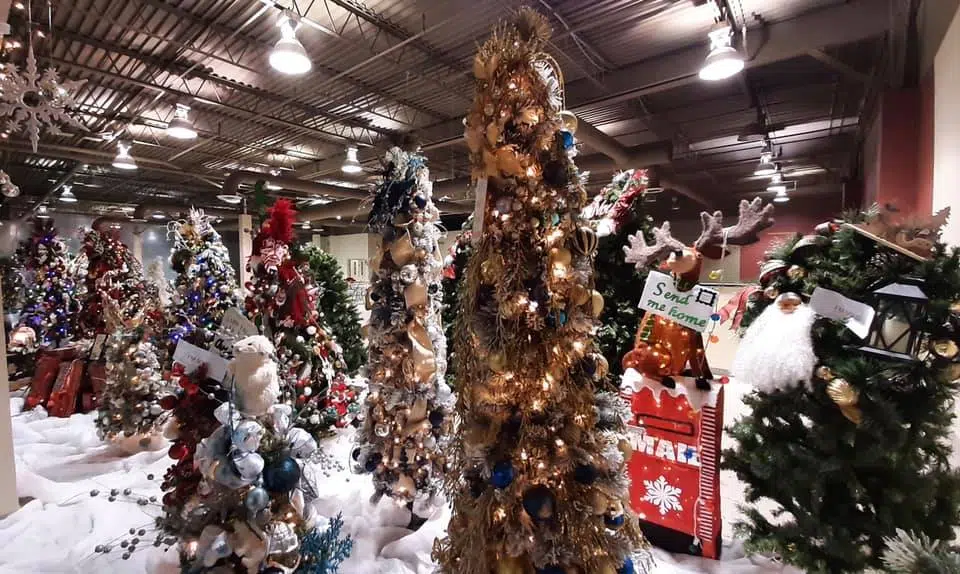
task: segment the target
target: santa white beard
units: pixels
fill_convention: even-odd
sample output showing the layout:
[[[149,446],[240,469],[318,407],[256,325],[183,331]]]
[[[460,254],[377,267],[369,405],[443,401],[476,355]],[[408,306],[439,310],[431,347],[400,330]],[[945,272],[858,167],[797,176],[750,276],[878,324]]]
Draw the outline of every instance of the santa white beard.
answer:
[[[811,331],[815,315],[809,305],[803,304],[797,306],[792,313],[785,313],[775,302],[765,309],[749,328],[741,342],[733,363],[732,374],[735,379],[766,393],[793,388],[810,380],[816,364],[816,357],[813,351]]]

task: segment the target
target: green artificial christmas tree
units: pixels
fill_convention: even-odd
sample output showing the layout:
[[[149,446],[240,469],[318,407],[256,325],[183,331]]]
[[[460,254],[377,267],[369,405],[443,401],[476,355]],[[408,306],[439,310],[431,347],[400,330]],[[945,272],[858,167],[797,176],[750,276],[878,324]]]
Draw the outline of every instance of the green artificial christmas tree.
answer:
[[[328,327],[333,337],[341,347],[348,372],[355,372],[364,364],[366,356],[361,329],[361,323],[359,313],[350,295],[348,285],[336,258],[313,244],[293,247],[298,251],[294,258],[307,261],[308,271],[318,288],[316,306],[320,320]]]
[[[749,297],[743,323],[747,330],[733,365],[734,378],[757,389],[744,399],[751,412],[728,429],[737,446],[724,452],[724,465],[746,483],[746,516],[738,528],[753,550],[778,554],[786,562],[815,573],[861,572],[868,567],[880,568],[887,541],[900,529],[937,540],[951,540],[960,521],[960,475],[948,467],[949,440],[960,355],[960,256],[935,240],[946,217],[932,221],[898,220],[892,213],[874,211],[817,226],[817,233],[796,239],[768,254],[761,271],[760,288]],[[771,517],[755,507],[762,498],[777,504]]]
[[[473,219],[472,214],[464,223],[461,230],[444,261],[443,275],[441,284],[443,296],[442,319],[446,341],[453,341],[457,320],[460,315],[459,308],[459,295],[460,289],[472,250],[472,233]],[[447,344],[447,368],[445,376],[447,384],[452,388],[456,388],[455,359],[454,345]]]
[[[643,312],[638,308],[646,277],[646,272],[638,270],[634,265],[626,262],[623,247],[626,243],[626,237],[642,231],[646,240],[652,239],[653,220],[644,211],[644,202],[648,181],[647,172],[643,170],[629,170],[619,173],[601,191],[583,212],[595,227],[598,238],[598,247],[595,263],[597,287],[606,302],[605,309],[600,317],[601,325],[596,341],[602,353],[609,363],[611,375],[618,376],[622,374],[621,358],[634,347],[634,337]]]

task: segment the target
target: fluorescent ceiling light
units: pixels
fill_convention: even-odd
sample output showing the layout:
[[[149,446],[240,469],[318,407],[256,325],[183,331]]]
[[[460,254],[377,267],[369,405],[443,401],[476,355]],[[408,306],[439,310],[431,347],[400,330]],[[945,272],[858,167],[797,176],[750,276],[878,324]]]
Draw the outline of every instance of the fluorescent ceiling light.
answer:
[[[137,165],[134,159],[129,152],[131,146],[129,143],[120,141],[117,145],[118,151],[116,156],[112,164],[116,169],[131,170],[137,170]]]
[[[159,220],[166,219],[166,215],[162,212],[157,211],[151,214],[151,218],[157,220]]]
[[[363,171],[358,159],[358,148],[354,146],[350,146],[346,148],[346,157],[341,168],[344,173],[359,173]]]
[[[169,124],[166,130],[167,134],[174,138],[188,140],[197,138],[198,134],[192,122],[189,118],[190,107],[185,104],[177,103],[174,118]]]
[[[270,65],[279,72],[288,75],[301,75],[311,70],[312,64],[303,46],[297,38],[294,24],[288,14],[282,14],[278,21],[278,26],[281,32],[281,38],[274,47],[269,56]]]
[[[66,203],[76,203],[78,200],[72,192],[72,187],[66,184],[62,186],[62,191],[59,197],[59,201]]]
[[[240,204],[243,198],[237,194],[220,194],[216,196],[218,200],[231,205],[235,205]]]
[[[718,81],[731,77],[744,69],[745,64],[743,58],[732,45],[733,32],[729,25],[723,25],[722,27],[715,29],[709,33],[710,51],[699,73],[700,79],[707,81]]]

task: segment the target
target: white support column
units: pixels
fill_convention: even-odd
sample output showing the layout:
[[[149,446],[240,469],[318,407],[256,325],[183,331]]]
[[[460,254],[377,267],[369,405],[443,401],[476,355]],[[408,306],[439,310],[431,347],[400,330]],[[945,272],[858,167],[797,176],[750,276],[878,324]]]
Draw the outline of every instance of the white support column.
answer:
[[[12,513],[19,508],[16,485],[15,461],[12,434],[12,424],[10,410],[9,389],[10,385],[6,357],[6,336],[4,324],[0,321],[0,518]],[[3,317],[2,300],[2,290],[0,290],[0,317]]]
[[[253,224],[251,215],[245,213],[239,215],[238,225],[239,233],[239,272],[241,289],[250,281],[251,275],[247,268],[247,261],[252,254],[253,236]]]
[[[131,250],[133,256],[141,265],[142,268],[144,264],[143,257],[143,230],[138,230],[133,232]]]

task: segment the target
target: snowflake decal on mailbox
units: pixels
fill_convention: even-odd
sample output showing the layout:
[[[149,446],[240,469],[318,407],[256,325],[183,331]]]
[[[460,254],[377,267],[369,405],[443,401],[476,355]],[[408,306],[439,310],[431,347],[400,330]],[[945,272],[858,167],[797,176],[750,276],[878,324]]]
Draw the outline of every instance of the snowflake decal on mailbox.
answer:
[[[661,515],[665,515],[670,511],[681,511],[682,507],[680,500],[681,489],[673,486],[668,483],[662,474],[656,481],[644,480],[646,492],[642,500],[649,502],[657,506]]]

